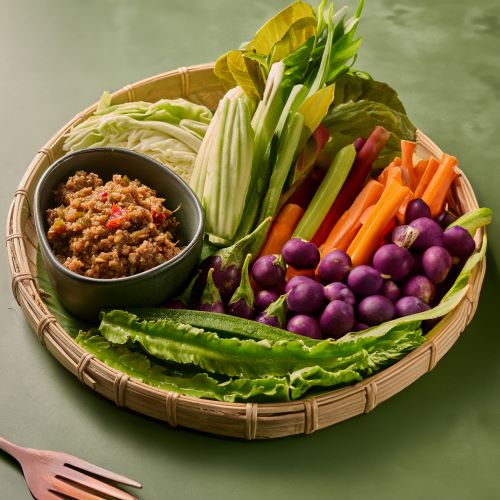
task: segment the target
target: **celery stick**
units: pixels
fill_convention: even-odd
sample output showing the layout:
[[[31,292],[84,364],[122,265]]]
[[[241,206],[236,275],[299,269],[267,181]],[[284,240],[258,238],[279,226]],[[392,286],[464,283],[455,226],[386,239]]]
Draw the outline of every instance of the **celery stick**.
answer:
[[[351,168],[355,158],[356,152],[354,146],[350,144],[341,149],[334,158],[325,177],[321,183],[296,229],[292,237],[300,238],[310,241],[315,234],[336,198]]]

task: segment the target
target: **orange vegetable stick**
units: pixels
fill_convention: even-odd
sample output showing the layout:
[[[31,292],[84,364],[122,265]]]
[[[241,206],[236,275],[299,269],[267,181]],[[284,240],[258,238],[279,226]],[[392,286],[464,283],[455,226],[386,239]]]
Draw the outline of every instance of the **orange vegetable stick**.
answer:
[[[397,222],[401,225],[405,223],[405,215],[408,204],[415,198],[413,192],[410,192],[403,200],[396,214]]]
[[[433,217],[437,216],[442,210],[447,193],[455,177],[456,177],[455,168],[458,162],[455,156],[443,155],[443,158],[435,174],[432,178],[421,198],[426,202],[430,209]]]
[[[416,143],[411,141],[401,140],[401,147],[402,153],[401,168],[402,176],[404,184],[411,189],[415,189],[416,184],[415,179],[413,163],[413,156],[416,145]]]
[[[321,258],[333,250],[338,249],[346,250],[355,236],[361,224],[359,219],[368,206],[375,204],[384,190],[384,186],[381,183],[371,179],[365,185],[357,196],[349,209],[342,215],[333,228],[324,243],[320,248],[320,254]]]
[[[371,258],[377,247],[382,233],[395,215],[403,199],[410,193],[410,189],[397,181],[393,181],[387,186],[364,225],[361,228],[352,242],[347,251],[351,258],[353,266],[369,263]]]
[[[288,203],[282,208],[271,227],[266,241],[261,251],[259,256],[281,253],[281,250],[284,244],[290,239],[304,212],[303,208],[296,204]]]
[[[418,161],[414,168],[415,175],[417,183],[417,186],[424,173],[428,163],[428,160],[423,159]]]
[[[377,178],[377,181],[380,183],[385,185],[386,183],[387,177],[389,172],[395,165],[394,161],[391,162],[391,163],[384,168]]]
[[[370,216],[372,212],[375,207],[375,204],[368,206],[363,212],[359,220],[359,222],[362,224],[360,225],[364,225]]]
[[[314,279],[315,269],[297,269],[289,265],[287,267],[287,274],[286,278],[288,282],[290,280],[294,277],[297,276],[306,276]]]
[[[388,173],[385,185],[386,186],[390,185],[390,183],[394,180],[398,181],[400,183],[404,183],[403,180],[401,168],[400,166],[394,166]]]
[[[421,198],[427,187],[434,176],[439,166],[439,161],[434,157],[432,155],[428,162],[425,170],[421,177],[419,182],[415,190],[415,198]]]

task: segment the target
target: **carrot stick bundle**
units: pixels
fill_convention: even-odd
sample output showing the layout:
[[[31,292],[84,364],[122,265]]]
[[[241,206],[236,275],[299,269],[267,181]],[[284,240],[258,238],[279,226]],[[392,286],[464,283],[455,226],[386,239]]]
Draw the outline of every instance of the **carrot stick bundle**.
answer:
[[[341,217],[334,226],[323,245],[320,246],[320,254],[321,258],[335,249],[339,249],[346,250],[355,236],[361,225],[360,218],[367,207],[376,203],[384,190],[384,186],[379,182],[372,179],[367,182],[350,207]]]
[[[444,205],[444,201],[452,183],[456,176],[455,168],[458,162],[456,157],[445,154],[436,172],[429,183],[422,196],[422,198],[430,208],[432,217],[437,216],[442,210]]]
[[[366,222],[359,231],[349,247],[347,251],[351,258],[353,266],[369,263],[371,258],[377,247],[380,240],[380,236],[395,215],[402,201],[410,192],[409,187],[403,185],[397,181],[393,181],[384,191],[368,218]]]
[[[415,197],[418,198],[422,196],[430,182],[434,176],[439,166],[439,161],[435,157],[431,156],[424,171],[422,175],[415,191]]]

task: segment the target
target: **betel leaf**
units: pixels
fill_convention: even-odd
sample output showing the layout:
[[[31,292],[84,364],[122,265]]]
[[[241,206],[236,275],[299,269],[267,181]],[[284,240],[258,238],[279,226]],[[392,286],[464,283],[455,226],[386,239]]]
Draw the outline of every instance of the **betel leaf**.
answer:
[[[386,83],[374,80],[368,77],[350,73],[341,76],[336,82],[335,97],[333,103],[334,107],[340,104],[362,100],[372,101],[384,104],[395,111],[405,114],[405,109],[395,90]]]
[[[333,107],[322,122],[328,128],[331,138],[321,153],[319,161],[321,165],[327,166],[338,151],[348,144],[353,143],[357,137],[368,137],[375,127],[380,125],[390,132],[390,139],[372,167],[376,171],[388,165],[395,157],[400,155],[400,140],[415,140],[416,129],[406,115],[396,111],[384,104],[363,99],[356,102],[347,102]]]
[[[228,378],[218,380],[203,372],[193,374],[188,372],[183,375],[179,369],[157,364],[142,353],[133,350],[126,346],[112,344],[94,331],[80,333],[76,340],[85,350],[107,365],[131,377],[154,387],[183,394],[188,396],[213,399],[226,402],[247,401],[263,402],[270,401],[285,401],[289,399],[289,386],[286,377],[269,377],[257,379],[239,378],[234,379]]]
[[[317,22],[313,8],[307,3],[300,1],[296,1],[281,11],[269,20],[259,29],[254,37],[246,46],[246,50],[265,56],[269,56],[276,45],[286,37],[291,40],[303,40],[295,46],[291,45],[292,51],[302,44],[305,39],[302,31],[310,32],[310,22],[313,21],[315,29]],[[302,24],[297,22],[303,20]]]

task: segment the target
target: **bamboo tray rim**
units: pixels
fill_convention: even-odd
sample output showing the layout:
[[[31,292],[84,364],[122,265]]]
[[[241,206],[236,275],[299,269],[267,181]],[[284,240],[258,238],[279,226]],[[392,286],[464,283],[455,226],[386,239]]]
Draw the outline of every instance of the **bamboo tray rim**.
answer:
[[[459,305],[439,322],[427,336],[423,344],[393,365],[355,384],[288,402],[268,403],[233,403],[197,398],[155,388],[143,383],[109,367],[81,348],[52,315],[43,300],[43,291],[37,287],[36,268],[27,253],[36,249],[38,242],[30,227],[33,188],[42,172],[61,155],[62,138],[65,132],[91,114],[98,104],[94,103],[71,119],[38,151],[15,191],[7,219],[6,236],[7,252],[12,281],[12,291],[39,340],[57,360],[84,384],[116,404],[163,421],[174,427],[178,425],[221,435],[248,439],[272,438],[298,434],[309,434],[356,415],[369,412],[433,368],[458,338],[475,313],[486,266],[485,258],[475,268],[470,279],[468,292]],[[213,105],[221,91],[213,75],[213,64],[209,63],[159,74],[124,87],[112,94],[113,102],[125,102],[143,99],[149,95],[165,94],[197,100],[203,103],[209,99]],[[467,211],[478,207],[474,192],[464,173],[461,170],[455,190],[463,209]],[[438,146],[422,132],[417,130],[417,142],[419,153],[439,155],[443,153]],[[485,230],[478,230],[475,243],[480,243]]]

